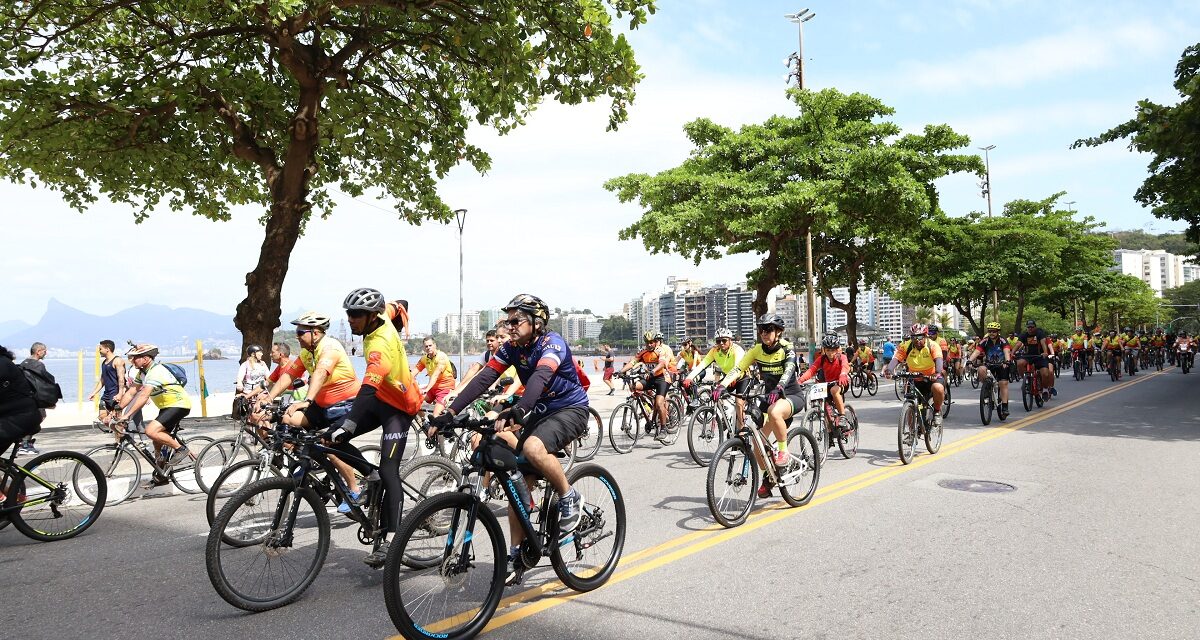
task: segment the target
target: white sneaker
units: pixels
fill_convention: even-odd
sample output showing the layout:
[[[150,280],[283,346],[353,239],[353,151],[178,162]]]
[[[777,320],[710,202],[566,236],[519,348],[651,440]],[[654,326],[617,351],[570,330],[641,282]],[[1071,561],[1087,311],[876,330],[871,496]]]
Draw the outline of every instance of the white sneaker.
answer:
[[[942,428],[942,416],[940,412],[935,414],[933,422],[933,426],[936,428]]]

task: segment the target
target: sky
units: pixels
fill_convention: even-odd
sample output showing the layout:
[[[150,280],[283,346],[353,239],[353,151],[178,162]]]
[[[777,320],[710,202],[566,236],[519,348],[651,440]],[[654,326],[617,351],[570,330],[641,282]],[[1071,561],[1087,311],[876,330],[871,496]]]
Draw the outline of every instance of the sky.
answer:
[[[1173,105],[1179,98],[1171,83],[1182,50],[1197,41],[1200,4],[1193,1],[1127,2],[1044,2],[1015,0],[895,1],[659,0],[657,14],[629,36],[645,77],[621,129],[607,133],[607,104],[541,104],[525,126],[505,136],[480,128],[470,138],[493,156],[492,170],[481,176],[469,167],[456,168],[438,188],[450,207],[468,209],[464,238],[464,308],[497,308],[518,292],[532,292],[556,307],[619,313],[624,302],[662,287],[669,275],[735,285],[759,262],[755,255],[734,256],[695,265],[677,256],[651,255],[639,241],[620,241],[616,235],[642,213],[635,204],[622,204],[602,186],[607,179],[633,172],[658,172],[680,164],[691,149],[681,128],[701,116],[733,128],[796,110],[786,97],[785,58],[797,48],[797,28],[782,16],[806,7],[817,14],[804,28],[805,87],[866,92],[896,109],[893,119],[908,132],[942,122],[971,137],[972,147],[997,146],[989,155],[994,209],[1015,198],[1040,199],[1063,190],[1071,207],[1116,229],[1181,230],[1181,224],[1156,219],[1131,198],[1146,176],[1147,156],[1134,154],[1122,143],[1072,151],[1071,143],[1130,119],[1140,98]],[[259,210],[243,206],[225,223],[164,209],[138,225],[130,208],[101,201],[82,214],[71,209],[53,192],[0,181],[0,214],[5,240],[0,256],[0,320],[38,321],[50,298],[101,316],[146,302],[233,314],[263,238]],[[388,200],[335,194],[336,208],[327,220],[313,220],[294,251],[282,301],[285,313],[307,307],[335,315],[345,294],[359,285],[378,288],[391,298],[408,298],[416,327],[458,308],[458,228],[452,225],[411,226],[396,219]],[[959,175],[938,181],[942,207],[953,216],[986,209],[976,176]]]

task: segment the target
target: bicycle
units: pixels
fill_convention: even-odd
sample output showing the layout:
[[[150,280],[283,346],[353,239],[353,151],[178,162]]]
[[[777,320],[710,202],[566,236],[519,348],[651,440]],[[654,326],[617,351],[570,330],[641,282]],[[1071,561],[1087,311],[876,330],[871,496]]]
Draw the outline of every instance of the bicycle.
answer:
[[[626,381],[632,390],[630,396],[614,409],[609,420],[609,437],[611,446],[619,453],[629,453],[643,432],[652,436],[666,447],[677,441],[679,430],[678,426],[682,413],[674,402],[668,401],[668,419],[666,425],[661,425],[658,417],[654,391],[646,389],[638,390],[634,384],[635,379],[627,374],[616,375]]]
[[[733,395],[725,393],[722,386],[712,384],[712,390],[707,394],[710,399],[694,411],[688,426],[688,439],[689,453],[694,461],[701,467],[707,467],[719,445],[725,441],[731,432],[729,425],[736,423],[736,405]]]
[[[828,392],[828,383],[804,384],[808,409],[804,417],[804,424],[816,441],[821,445],[818,449],[821,466],[827,461],[829,449],[835,442],[844,458],[849,459],[856,455],[859,443],[858,419],[854,408],[843,401],[845,412],[835,416],[834,407]]]
[[[934,424],[932,398],[926,398],[913,382],[918,379],[928,377],[921,374],[904,373],[896,375],[903,377],[907,381],[905,397],[902,404],[898,428],[898,448],[901,461],[907,466],[915,456],[916,439],[923,437],[929,455],[936,454],[940,449],[943,436],[943,426]]]
[[[153,442],[149,444],[136,440],[128,428],[128,421],[119,421],[111,425],[114,434],[119,436],[116,443],[99,446],[84,453],[98,464],[108,484],[107,506],[113,506],[128,500],[140,486],[143,472],[142,460],[149,464],[154,484],[158,486],[170,483],[183,492],[189,494],[203,493],[196,479],[195,466],[196,452],[214,440],[209,436],[195,436],[185,440],[178,435],[186,429],[179,424],[169,434],[189,450],[188,460],[175,464],[170,463],[173,452],[166,447],[157,447]]]
[[[478,634],[492,618],[507,584],[520,584],[525,573],[547,556],[556,575],[567,587],[584,593],[604,585],[614,572],[623,550],[626,532],[625,504],[618,484],[609,472],[593,462],[572,468],[566,478],[582,497],[580,521],[572,533],[559,537],[556,496],[528,463],[500,440],[491,420],[472,418],[460,416],[451,427],[479,433],[483,438],[464,470],[458,490],[425,499],[408,513],[389,550],[384,575],[384,593],[387,610],[398,631],[406,638],[470,638]],[[482,502],[483,473],[502,478],[501,486],[525,535],[510,578],[506,576],[507,544],[497,516]],[[534,503],[525,476],[536,478]],[[481,578],[472,579],[472,572],[481,572]]]
[[[851,375],[851,381],[850,390],[854,398],[860,398],[864,390],[870,396],[875,396],[878,390],[878,379],[873,370],[869,370],[863,365],[858,365]]]
[[[967,366],[967,377],[969,382],[972,389],[979,389],[980,382],[976,368],[972,366]]]
[[[1122,366],[1120,362],[1120,349],[1110,349],[1106,358],[1107,366],[1107,372],[1109,373],[1111,381],[1119,381],[1122,375]]]
[[[1088,371],[1089,368],[1081,351],[1078,356],[1073,358],[1072,366],[1073,370],[1073,374],[1076,381],[1083,381],[1087,375],[1090,375]]]
[[[954,360],[948,361],[947,371],[947,375],[946,377],[948,382],[947,389],[949,386],[960,387],[963,381],[963,376],[958,371],[957,364]]]
[[[205,557],[207,574],[216,592],[229,604],[252,613],[278,608],[297,600],[319,575],[330,545],[331,526],[326,504],[347,503],[350,511],[344,515],[359,524],[357,535],[359,542],[377,551],[386,538],[384,499],[387,487],[379,476],[379,468],[362,458],[354,461],[369,468],[362,500],[366,509],[350,496],[349,490],[328,456],[337,455],[345,459],[353,457],[320,444],[322,434],[281,428],[280,440],[294,448],[286,476],[263,478],[240,489],[224,504],[212,525],[207,539]],[[422,456],[405,462],[399,471],[405,498],[422,501],[440,492],[452,490],[461,476],[457,467],[441,456]],[[435,471],[418,486],[411,481],[413,466],[428,466]]]
[[[759,482],[764,479],[778,487],[785,502],[792,507],[803,506],[811,500],[818,486],[821,466],[815,437],[803,426],[794,426],[786,432],[787,448],[790,459],[786,468],[778,470],[772,460],[776,445],[763,430],[763,415],[765,408],[759,405],[764,398],[762,390],[745,394],[732,394],[746,401],[745,423],[729,438],[719,446],[708,466],[706,486],[706,498],[711,513],[722,526],[732,528],[744,523],[757,502]]]
[[[906,386],[910,384],[910,381],[906,378],[898,377],[898,374],[905,373],[907,372],[907,368],[906,363],[902,362],[895,367],[893,378],[894,380],[893,388],[897,400],[902,400],[907,392]]]
[[[994,412],[1000,421],[1004,421],[1009,416],[1002,406],[999,396],[999,384],[989,369],[981,384],[980,395],[980,415],[982,424],[986,426],[990,423],[991,418]],[[1000,363],[989,363],[984,366],[994,366]]]
[[[1042,383],[1039,371],[1033,364],[1027,361],[1025,366],[1025,370],[1022,374],[1021,390],[1023,407],[1028,413],[1035,405],[1040,408],[1044,404]]]
[[[254,457],[256,452],[271,444],[259,433],[259,426],[251,422],[249,414],[239,420],[237,435],[214,439],[204,447],[197,455],[194,469],[197,485],[203,493],[208,493],[214,481],[228,468],[241,461],[247,461]]]
[[[56,451],[43,453],[22,465],[15,462],[20,445],[19,441],[12,445],[12,450],[7,459],[0,459],[0,530],[11,523],[20,533],[34,540],[46,542],[72,538],[84,532],[98,520],[106,504],[107,484],[102,471],[94,461],[82,454],[69,451]]]
[[[1187,374],[1194,365],[1194,352],[1189,348],[1181,348],[1176,350],[1177,352],[1176,359],[1180,364],[1183,374]]]
[[[1126,349],[1126,353],[1123,361],[1126,371],[1130,377],[1134,377],[1138,369],[1138,349]]]

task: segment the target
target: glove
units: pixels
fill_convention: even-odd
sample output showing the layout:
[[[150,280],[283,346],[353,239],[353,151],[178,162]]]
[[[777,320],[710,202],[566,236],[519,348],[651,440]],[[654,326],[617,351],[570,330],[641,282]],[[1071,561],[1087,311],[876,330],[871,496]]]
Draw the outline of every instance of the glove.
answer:
[[[844,387],[848,387],[850,383],[848,376],[843,376],[838,379],[838,384]]]
[[[719,384],[713,388],[712,393],[712,398],[714,402],[719,401],[723,391],[724,387]]]
[[[768,405],[772,405],[780,399],[783,395],[784,390],[782,386],[777,386],[768,394]]]
[[[345,430],[342,426],[328,428],[322,436],[323,439],[334,443],[340,443],[348,440],[351,434]]]
[[[497,419],[503,419],[520,426],[524,426],[529,417],[532,415],[532,411],[525,411],[514,406],[500,413]]]
[[[439,431],[444,431],[452,425],[454,421],[454,416],[448,413],[443,413],[430,419],[428,424],[430,428],[436,429]]]

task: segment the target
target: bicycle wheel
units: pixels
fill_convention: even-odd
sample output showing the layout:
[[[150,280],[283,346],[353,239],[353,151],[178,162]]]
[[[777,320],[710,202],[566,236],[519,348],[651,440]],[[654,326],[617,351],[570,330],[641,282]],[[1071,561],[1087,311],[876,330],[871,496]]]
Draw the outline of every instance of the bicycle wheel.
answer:
[[[972,366],[968,374],[970,382],[972,389],[978,389],[981,384],[977,373]]]
[[[239,490],[222,508],[209,532],[206,548],[206,568],[210,581],[223,600],[240,609],[256,612],[278,608],[298,599],[318,575],[329,548],[330,536],[329,516],[321,499],[310,487],[298,486],[291,477],[262,479]],[[236,545],[225,544],[226,537],[238,541]]]
[[[782,497],[789,506],[798,507],[807,504],[812,498],[818,486],[821,466],[816,454],[816,442],[808,431],[802,427],[793,427],[787,431],[787,449],[791,457],[791,461],[786,469],[781,472],[779,488]]]
[[[679,408],[674,402],[668,402],[668,416],[667,427],[661,430],[658,439],[664,446],[669,446],[675,443],[678,439],[685,412]]]
[[[41,454],[23,466],[29,474],[15,477],[7,489],[6,507],[20,503],[21,507],[8,513],[7,518],[16,529],[29,538],[40,541],[64,540],[79,535],[96,522],[104,508],[107,497],[107,484],[101,469],[93,460],[82,454],[70,451],[55,451]]]
[[[632,403],[623,403],[613,410],[609,422],[609,438],[611,446],[619,453],[627,453],[631,451],[642,431],[641,418]]]
[[[749,444],[740,437],[732,437],[720,445],[708,467],[706,489],[707,503],[714,518],[725,527],[732,528],[744,523],[755,504],[760,480],[757,462]]]
[[[265,477],[283,477],[282,471],[273,465],[264,465],[260,459],[240,461],[227,468],[213,481],[207,494],[206,505],[206,517],[210,528],[218,513],[231,496],[244,487]],[[225,544],[235,544],[236,540],[228,539]]]
[[[430,498],[443,494],[457,492],[462,480],[461,467],[440,456],[423,456],[411,460],[401,466],[399,472],[405,503],[410,510]],[[438,522],[432,519],[428,519],[419,527],[413,530],[412,536],[416,539],[422,536],[439,538],[443,541],[448,529],[448,522]],[[406,566],[416,569],[428,568],[438,561],[442,556],[439,548],[435,554],[423,556],[416,555],[417,546],[410,551],[401,560]]]
[[[898,426],[898,448],[900,458],[903,464],[909,464],[915,455],[919,419],[916,406],[910,402],[906,402],[902,408]]]
[[[952,403],[952,393],[950,385],[944,385],[944,397],[941,411],[943,419],[948,417]]]
[[[603,422],[599,413],[594,408],[588,407],[589,417],[587,431],[577,439],[576,462],[584,462],[592,459],[598,452],[601,446],[603,437]]]
[[[474,637],[484,628],[493,615],[503,593],[507,558],[505,539],[496,516],[469,495],[455,492],[436,496],[417,505],[403,521],[390,546],[384,571],[384,595],[388,613],[397,630],[407,639],[443,638],[453,640]],[[435,557],[439,560],[428,567],[414,570],[404,568],[403,558],[410,554],[422,557]],[[439,536],[424,535],[420,530],[427,521],[447,523],[446,532]],[[468,515],[473,508],[476,515],[474,527],[467,527]]]
[[[840,451],[845,459],[850,459],[856,455],[859,444],[859,424],[856,412],[852,406],[845,405],[845,413],[842,419],[841,430],[837,440],[837,444]]]
[[[805,414],[804,419],[803,426],[809,430],[817,444],[817,453],[822,467],[828,459],[828,449],[832,444],[829,440],[828,426],[822,415],[823,409],[811,409]]]
[[[693,460],[701,467],[706,467],[712,459],[716,449],[727,437],[727,431],[718,407],[714,406],[705,406],[697,410],[690,419],[688,430],[688,442],[689,452]]]
[[[863,390],[863,385],[858,374],[850,377],[850,390],[854,398],[858,398],[861,397]]]
[[[568,481],[583,498],[581,505],[581,517],[576,531],[552,546],[551,563],[558,578],[568,587],[579,592],[592,591],[607,582],[617,566],[622,553],[626,532],[626,519],[625,504],[618,484],[608,471],[596,464],[588,464],[573,469],[567,476]],[[552,539],[559,539],[557,527],[552,525]]]
[[[985,382],[980,392],[980,397],[979,406],[981,421],[984,426],[989,425],[995,407],[992,402],[992,397],[990,383]]]
[[[928,453],[932,454],[936,454],[940,448],[943,437],[943,425],[931,422],[927,424],[924,433],[924,439]]]
[[[116,444],[107,444],[88,451],[84,454],[97,463],[106,481],[107,488],[106,497],[106,506],[118,505],[128,499],[138,488],[141,476],[141,459],[129,450]],[[80,494],[86,500],[92,499],[93,492],[85,491]]]
[[[196,470],[197,457],[182,462],[170,469],[169,476],[173,484],[181,491],[188,494],[197,494],[205,492],[200,487]],[[182,442],[193,455],[202,450],[212,443],[213,439],[207,436],[195,436]]]
[[[878,390],[878,377],[874,375],[869,375],[867,379],[867,384],[866,389],[869,395],[873,397],[877,394]]]
[[[895,379],[893,385],[893,389],[897,400],[902,400],[905,394],[905,390],[901,387],[908,382],[899,379]]]
[[[194,466],[194,470],[196,477],[196,483],[202,492],[208,493],[212,484],[225,470],[236,462],[249,460],[253,455],[251,449],[236,436],[214,439],[198,452]]]
[[[1033,407],[1033,394],[1030,383],[1028,379],[1022,379],[1021,389],[1022,401],[1024,408],[1027,412],[1031,411]]]

